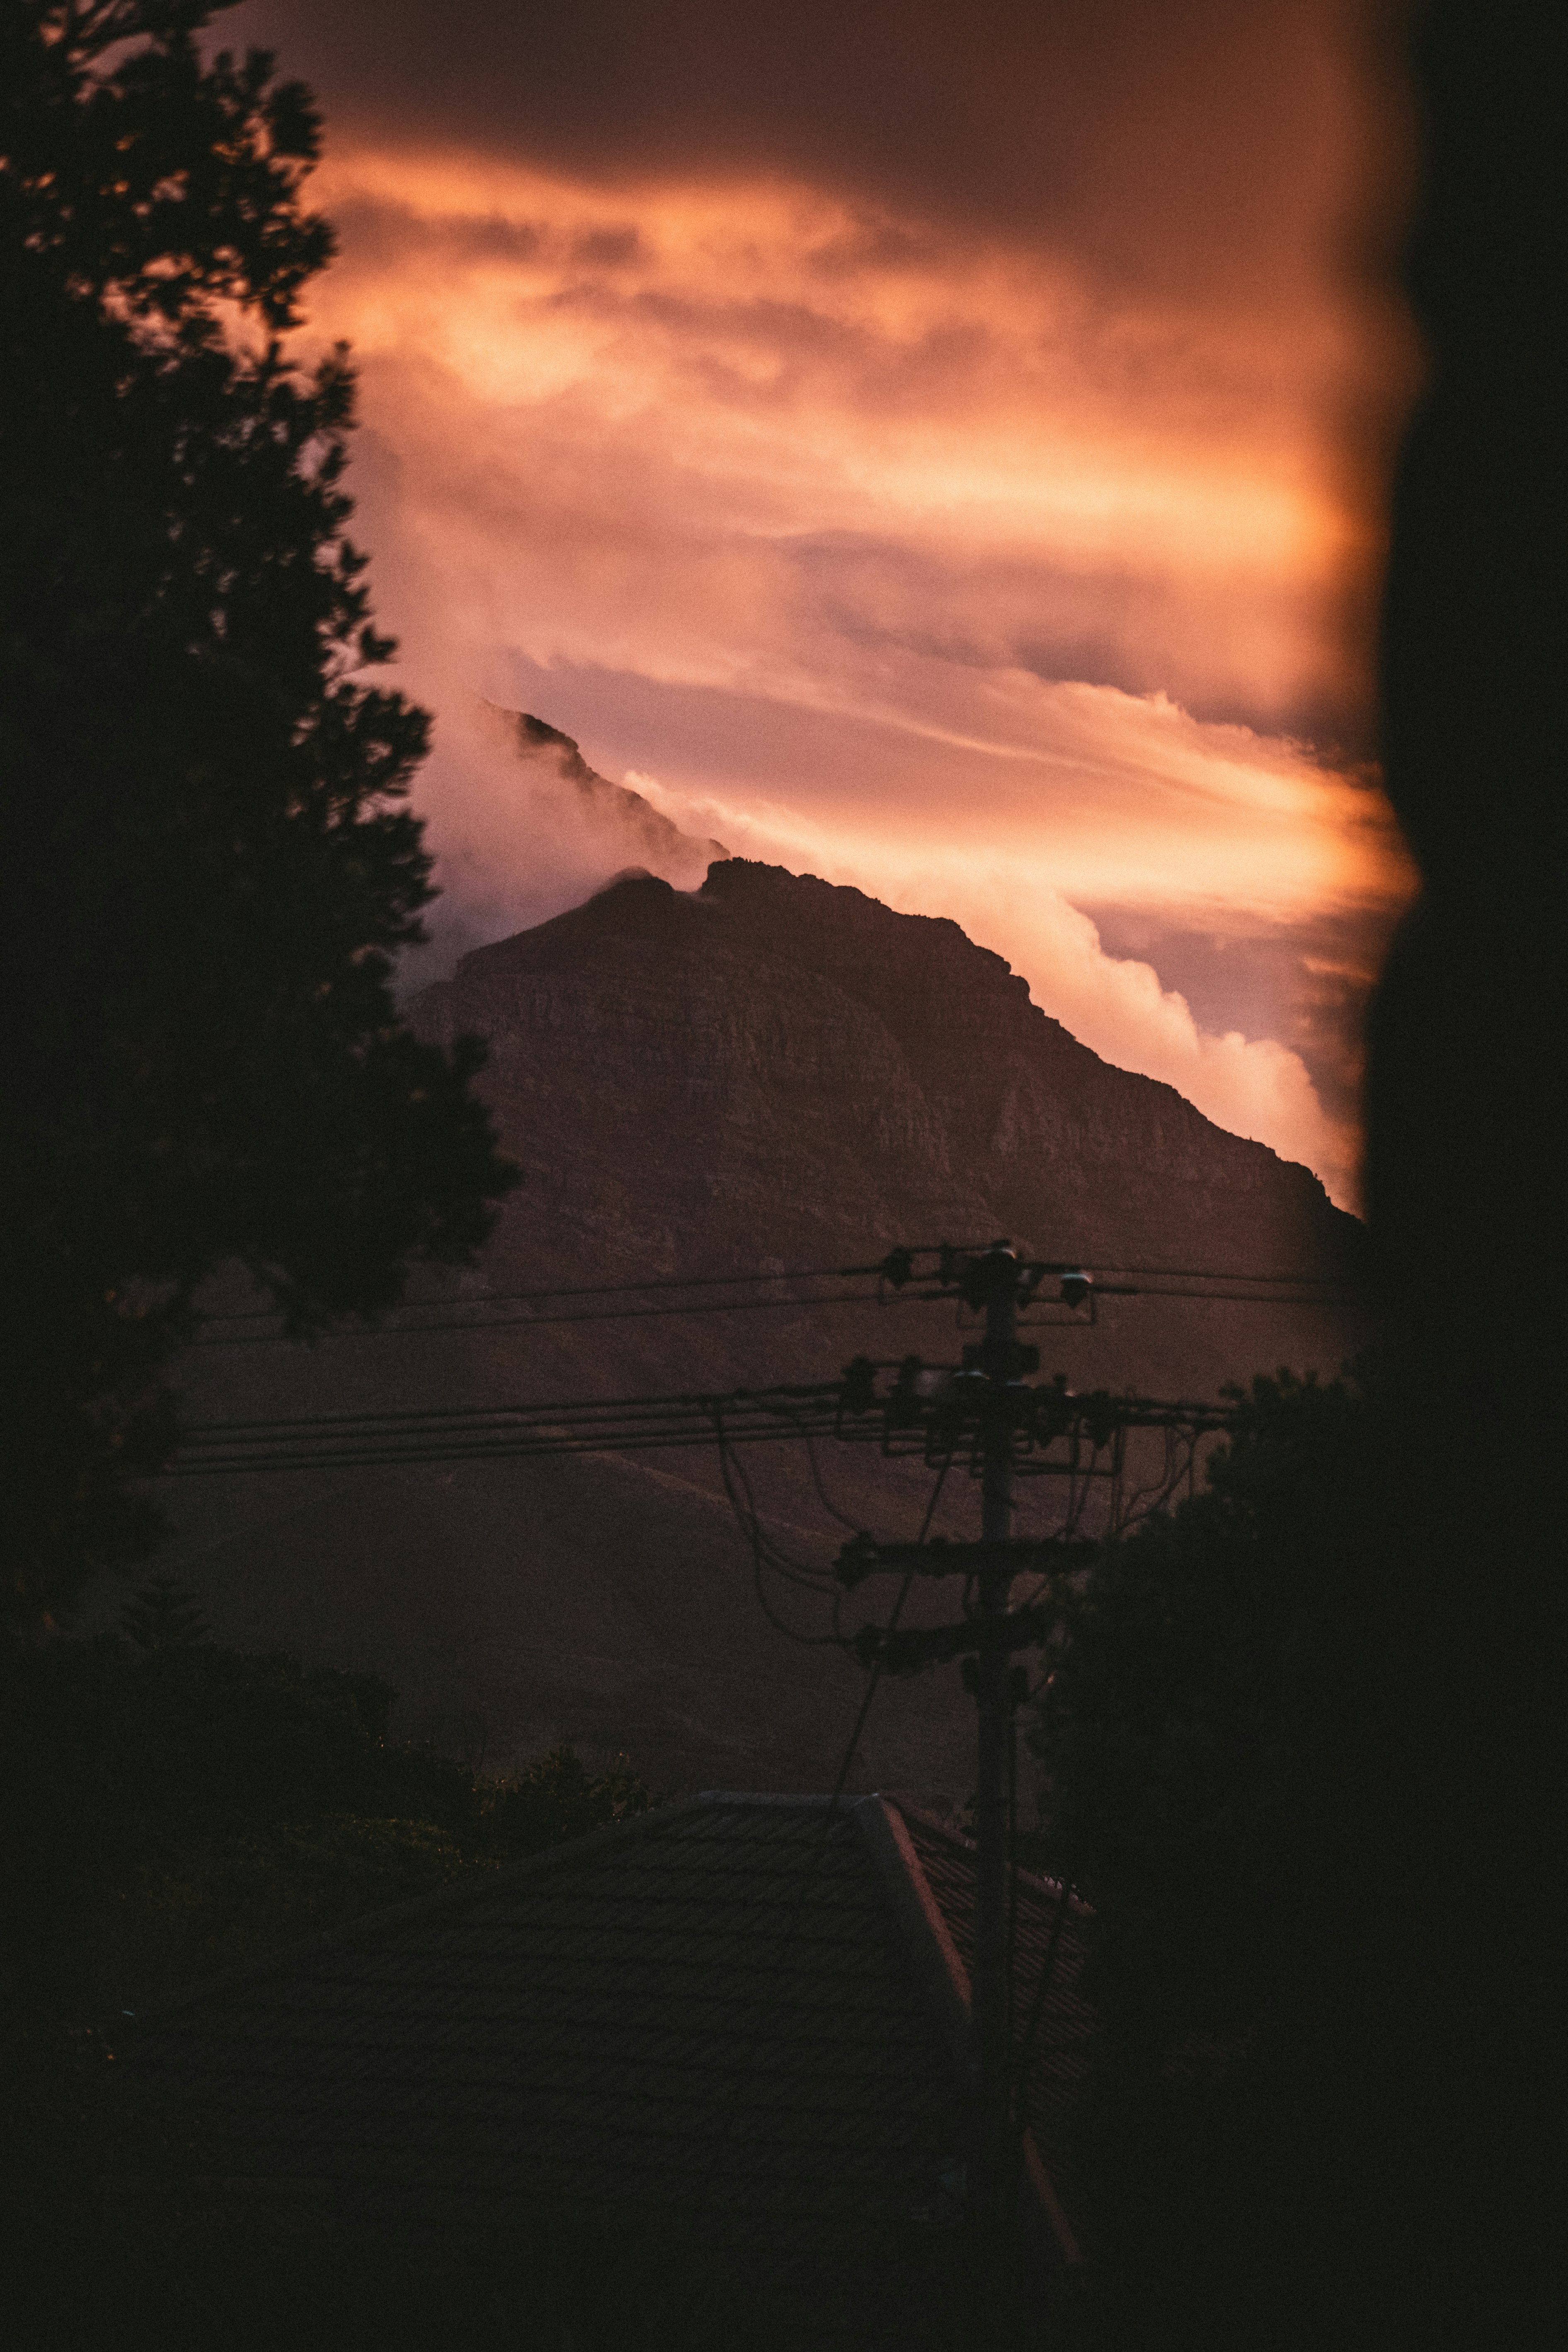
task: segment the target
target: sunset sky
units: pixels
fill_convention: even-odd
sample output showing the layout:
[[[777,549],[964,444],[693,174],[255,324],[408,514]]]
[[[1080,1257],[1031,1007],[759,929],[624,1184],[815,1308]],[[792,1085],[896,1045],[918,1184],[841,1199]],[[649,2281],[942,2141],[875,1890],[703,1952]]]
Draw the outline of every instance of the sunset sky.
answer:
[[[539,802],[471,718],[480,696],[539,714],[688,830],[960,923],[1027,976],[1037,1000],[1108,1059],[1171,1081],[1214,1118],[1313,1166],[1342,1202],[1354,1203],[1356,1028],[1367,985],[1410,877],[1377,783],[1371,680],[1388,470],[1420,362],[1391,278],[1413,168],[1408,100],[1365,0],[1035,0],[1035,5],[600,0],[250,0],[215,28],[226,43],[263,40],[318,91],[328,138],[313,195],[339,229],[340,258],[314,290],[307,341],[348,337],[363,373],[355,493],[381,619],[402,638],[401,679],[437,711],[437,751],[416,790],[447,891],[435,922],[445,954],[560,911],[625,859]]]

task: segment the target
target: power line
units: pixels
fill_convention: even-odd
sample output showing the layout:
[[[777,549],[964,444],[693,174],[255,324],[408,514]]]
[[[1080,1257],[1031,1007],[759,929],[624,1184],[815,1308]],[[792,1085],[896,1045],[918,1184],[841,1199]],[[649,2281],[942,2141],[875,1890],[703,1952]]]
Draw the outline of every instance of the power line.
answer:
[[[333,1431],[416,1424],[446,1427],[493,1421],[508,1426],[584,1414],[650,1413],[692,1409],[710,1414],[717,1408],[756,1402],[773,1405],[794,1400],[808,1403],[839,1396],[842,1381],[780,1384],[759,1390],[739,1388],[726,1392],[691,1391],[607,1398],[591,1397],[447,1408],[388,1408],[347,1414],[252,1417],[191,1424],[184,1433],[186,1444],[244,1433]]]
[[[1354,1287],[1351,1277],[1295,1273],[1258,1273],[1235,1269],[1184,1268],[1105,1265],[1099,1269],[1101,1276],[1130,1276],[1283,1285],[1303,1284],[1337,1288]]]
[[[872,1265],[788,1269],[767,1273],[653,1277],[585,1286],[558,1286],[478,1296],[469,1300],[430,1299],[405,1302],[405,1313],[457,1306],[473,1309],[458,1318],[333,1331],[324,1336],[338,1339],[366,1339],[452,1330],[488,1329],[708,1312],[731,1312],[944,1298],[956,1291],[948,1269],[973,1255],[955,1244],[900,1247]],[[1121,1276],[1162,1282],[1243,1283],[1252,1287],[1235,1293],[1152,1292],[1140,1295],[1252,1297],[1256,1291],[1287,1291],[1286,1301],[1262,1299],[1259,1303],[1289,1303],[1301,1293],[1337,1293],[1352,1286],[1344,1278],[1321,1275],[1188,1267],[1102,1265],[1080,1268],[1067,1259],[1026,1262],[1037,1282],[1029,1303],[1038,1305],[1037,1280],[1049,1272],[1082,1278],[1090,1289],[1119,1296]],[[649,1292],[721,1288],[746,1289],[763,1285],[876,1278],[877,1290],[793,1298],[704,1302],[669,1307],[635,1306],[586,1313],[502,1318],[488,1314],[491,1307],[606,1297],[635,1297]],[[216,1313],[201,1318],[203,1328],[274,1319],[283,1311],[275,1307]],[[196,1347],[293,1343],[288,1331],[205,1338],[191,1343]],[[938,1258],[937,1268],[923,1274],[913,1262],[927,1255]]]
[[[704,1444],[712,1438],[714,1413],[724,1412],[730,1431],[759,1421],[792,1438],[825,1433],[849,1438],[869,1436],[901,1453],[899,1439],[938,1444],[975,1425],[973,1396],[959,1395],[946,1412],[921,1406],[915,1418],[906,1417],[898,1390],[868,1399],[864,1405],[845,1403],[845,1381],[817,1387],[624,1400],[219,1423],[194,1426],[186,1432],[180,1452],[192,1454],[337,1442],[352,1449],[437,1441],[543,1444],[551,1451],[577,1437],[625,1434],[634,1444],[638,1432],[687,1428]],[[1031,1389],[1016,1382],[1016,1432],[1035,1446],[1068,1435],[1100,1451],[1116,1429],[1193,1423],[1202,1431],[1226,1426],[1229,1409],[1201,1401],[1164,1401],[1097,1391],[1082,1396],[1055,1385]],[[949,1392],[975,1387],[960,1374],[948,1373]]]
[[[730,1444],[825,1436],[878,1445],[886,1458],[923,1457],[928,1465],[967,1454],[970,1475],[978,1475],[989,1425],[987,1378],[966,1368],[924,1367],[917,1356],[891,1364],[859,1357],[834,1382],[666,1395],[233,1420],[191,1427],[164,1475],[195,1475],[649,1450],[710,1444],[720,1433]],[[1068,1519],[1076,1524],[1093,1482],[1120,1481],[1124,1432],[1141,1426],[1178,1433],[1187,1448],[1228,1423],[1228,1409],[1212,1403],[1073,1392],[1060,1380],[1033,1387],[1018,1381],[1010,1385],[1010,1445],[1018,1475],[1067,1480]]]
[[[892,1279],[896,1263],[921,1256],[949,1255],[955,1245],[944,1244],[926,1245],[903,1245],[875,1265],[787,1269],[724,1275],[670,1276],[576,1286],[555,1286],[487,1295],[474,1303],[510,1303],[549,1298],[594,1297],[672,1288],[690,1288],[721,1285],[734,1286],[768,1282],[843,1279],[879,1276]],[[271,1307],[221,1312],[201,1318],[204,1323],[254,1319],[282,1311]],[[438,1306],[452,1302],[437,1299],[423,1303]]]
[[[480,1306],[564,1298],[590,1297],[672,1289],[714,1286],[742,1286],[760,1283],[845,1279],[878,1272],[877,1267],[786,1268],[768,1273],[654,1277],[583,1286],[558,1286],[473,1295],[471,1304]],[[204,1325],[268,1318],[284,1311],[275,1307],[215,1313],[199,1318]],[[439,1297],[403,1302],[411,1308],[425,1305],[437,1307],[466,1302]]]
[[[1200,1301],[1229,1302],[1272,1307],[1297,1307],[1327,1304],[1332,1294],[1326,1289],[1321,1293],[1244,1291],[1149,1286],[1095,1280],[1092,1295],[1097,1297],[1125,1297],[1185,1298]],[[1060,1324],[1047,1325],[1043,1319],[1031,1317],[1026,1328],[1063,1328]],[[1073,1326],[1088,1323],[1088,1317],[1074,1317]]]
[[[1176,1269],[1101,1269],[1020,1258],[1005,1241],[979,1252],[892,1250],[877,1266],[838,1269],[813,1279],[876,1279],[868,1305],[888,1295],[958,1301],[985,1311],[985,1339],[955,1367],[854,1359],[837,1381],[734,1391],[217,1421],[192,1428],[172,1467],[176,1475],[412,1465],[424,1462],[718,1444],[724,1488],[752,1550],[757,1600],[778,1630],[816,1646],[849,1646],[871,1671],[822,1834],[824,1846],[881,1676],[963,1656],[977,1705],[976,1908],[973,2011],[981,2065],[976,2208],[996,2223],[1006,2208],[1006,2142],[1014,2114],[1007,1871],[1016,1653],[1049,1643],[1060,1619],[1056,1586],[1099,1547],[1078,1532],[1098,1479],[1112,1535],[1170,1496],[1203,1437],[1228,1427],[1232,1412],[1208,1403],[1068,1391],[1064,1375],[1032,1387],[1022,1375],[1038,1370],[1040,1350],[1017,1339],[1019,1307],[1036,1305],[1046,1276],[1059,1276],[1061,1301],[1073,1308],[1100,1294],[1242,1297],[1257,1303],[1268,1284],[1299,1297],[1303,1280]],[[879,1571],[904,1571],[888,1623],[864,1627],[848,1645],[838,1632],[807,1635],[777,1614],[763,1584],[767,1572],[819,1597],[833,1590],[827,1574],[793,1559],[766,1532],[737,1444],[819,1434],[878,1444],[885,1457],[921,1455],[940,1472],[915,1545],[878,1545],[862,1533],[842,1548],[833,1580],[845,1588]],[[929,1540],[938,1495],[959,1457],[983,1486],[979,1545]],[[1022,1544],[1011,1535],[1016,1475],[1049,1475],[1067,1481],[1065,1515],[1051,1538]],[[916,1574],[962,1576],[964,1600],[957,1622],[905,1633],[900,1622]],[[1126,1496],[1122,1474],[1129,1430],[1163,1433],[1163,1473]],[[737,1304],[804,1306],[850,1301],[730,1299],[537,1318],[606,1320],[626,1314],[733,1311]],[[1020,1607],[1012,1597],[1013,1577],[1025,1563],[1041,1572],[1034,1594]],[[648,1288],[721,1286],[725,1277],[699,1277],[685,1285],[666,1277]],[[576,1295],[636,1297],[636,1286]],[[1140,1276],[1126,1285],[1105,1279],[1106,1272]],[[1210,1287],[1187,1294],[1172,1286],[1196,1281]]]
[[[339,1329],[321,1335],[331,1340],[375,1339],[455,1331],[479,1332],[513,1328],[534,1328],[659,1317],[679,1317],[853,1305],[882,1307],[920,1302],[920,1294],[887,1297],[865,1291],[802,1297],[702,1302],[688,1305],[632,1307],[577,1313],[506,1317]],[[209,1348],[257,1345],[310,1344],[281,1333],[249,1333],[195,1340],[192,1347]]]
[[[666,1306],[637,1306],[577,1313],[491,1317],[335,1329],[320,1335],[328,1341],[377,1340],[434,1334],[567,1327],[598,1322],[764,1311],[806,1310],[838,1306],[868,1306],[879,1311],[891,1307],[952,1301],[951,1292],[877,1290],[799,1297],[708,1301]],[[1303,1287],[1284,1293],[1145,1286],[1094,1277],[1090,1297],[1137,1297],[1180,1298],[1281,1307],[1326,1303],[1331,1289],[1308,1294]],[[283,1331],[205,1338],[189,1343],[195,1349],[316,1344]],[[1050,1319],[1037,1309],[1068,1303],[1048,1298],[1031,1302],[1025,1328],[1088,1328],[1091,1317],[1078,1310]],[[1236,1279],[1215,1276],[1190,1279]],[[1260,1284],[1273,1277],[1250,1277]]]
[[[795,1942],[805,1904],[814,1887],[836,1822],[881,1677],[880,1663],[873,1665],[823,1817],[821,1829],[812,1849],[778,1942],[780,1953],[788,1953]],[[705,2205],[738,2109],[733,2105],[727,2111],[714,2140],[703,2181],[701,2202]],[[943,1464],[935,1481],[920,1532],[922,1539],[929,1531],[948,1471]],[[914,1580],[910,1572],[893,1609],[891,1622],[895,1627]],[[753,2029],[745,2062],[748,2065],[759,2042],[761,2028]],[[763,1601],[764,1613],[773,1614]]]

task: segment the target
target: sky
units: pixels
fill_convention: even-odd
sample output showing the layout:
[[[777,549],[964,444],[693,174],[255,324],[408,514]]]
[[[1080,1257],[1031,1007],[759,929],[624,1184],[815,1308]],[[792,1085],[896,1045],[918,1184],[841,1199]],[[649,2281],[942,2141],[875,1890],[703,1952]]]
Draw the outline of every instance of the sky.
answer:
[[[312,197],[337,226],[339,257],[312,290],[305,342],[349,339],[363,386],[353,485],[380,620],[401,639],[398,679],[436,712],[436,749],[415,790],[444,889],[422,970],[574,904],[626,861],[576,794],[529,788],[482,702],[536,713],[687,832],[957,921],[1026,976],[1037,1002],[1109,1060],[1172,1082],[1212,1118],[1313,1167],[1343,1205],[1355,1205],[1360,1016],[1413,876],[1377,782],[1373,668],[1389,473],[1421,365],[1394,275],[1413,181],[1413,125],[1385,8],[1368,0],[784,1],[767,10],[719,0],[245,0],[218,37],[265,42],[318,93],[327,132]]]

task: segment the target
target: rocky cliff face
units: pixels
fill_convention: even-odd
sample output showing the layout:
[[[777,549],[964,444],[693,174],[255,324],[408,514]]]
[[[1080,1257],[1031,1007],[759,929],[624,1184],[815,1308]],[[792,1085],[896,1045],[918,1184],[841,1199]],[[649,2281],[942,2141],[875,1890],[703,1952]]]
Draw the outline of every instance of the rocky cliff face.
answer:
[[[1357,1233],[1307,1171],[1215,1128],[1169,1088],[1107,1066],[1030,1003],[1025,983],[951,923],[895,914],[858,892],[731,860],[689,895],[647,877],[622,881],[569,914],[471,955],[412,1008],[426,1035],[480,1032],[492,1048],[483,1084],[524,1178],[466,1295],[687,1274],[868,1264],[899,1243],[984,1242],[1001,1234],[1047,1258],[1267,1272],[1333,1272]],[[182,1535],[167,1558],[224,1638],[377,1669],[403,1692],[402,1729],[481,1748],[493,1768],[572,1738],[593,1758],[621,1751],[664,1788],[831,1786],[864,1687],[858,1667],[837,1650],[792,1643],[766,1615],[710,1449],[658,1454],[454,1463],[179,1484],[172,1495]],[[306,1414],[707,1390],[833,1379],[854,1353],[953,1361],[963,1342],[952,1305],[813,1306],[560,1323],[551,1301],[499,1307],[490,1328],[343,1336],[311,1349],[234,1344],[188,1360],[192,1417]],[[1188,1396],[1281,1363],[1334,1370],[1357,1336],[1340,1312],[1220,1300],[1108,1298],[1096,1325],[1041,1328],[1042,1369],[1072,1383]],[[798,1442],[748,1449],[757,1503],[794,1556],[827,1565],[850,1524],[911,1537],[931,1496],[930,1474],[827,1444],[814,1466]],[[953,1669],[881,1688],[850,1784],[912,1788],[935,1803],[961,1803],[971,1783],[973,1717]],[[826,1631],[825,1606],[781,1585],[762,1596],[808,1637]],[[947,1483],[934,1531],[973,1535],[975,1495],[964,1477]],[[1025,1496],[1021,1533],[1050,1526],[1055,1496],[1037,1481]],[[905,1622],[942,1619],[952,1596],[937,1584],[913,1597]]]
[[[765,1256],[816,1264],[824,1252],[866,1258],[900,1238],[1010,1236],[1047,1255],[1116,1263],[1327,1273],[1356,1232],[1309,1171],[1213,1126],[1170,1087],[1109,1066],[1030,1002],[1026,983],[950,921],[897,914],[858,892],[738,859],[713,865],[700,890],[685,895],[651,877],[625,880],[564,917],[473,954],[411,1009],[417,1026],[434,1037],[477,1030],[491,1042],[487,1089],[529,1183],[508,1214],[507,1255],[526,1244],[611,1253],[658,1271],[755,1266]]]

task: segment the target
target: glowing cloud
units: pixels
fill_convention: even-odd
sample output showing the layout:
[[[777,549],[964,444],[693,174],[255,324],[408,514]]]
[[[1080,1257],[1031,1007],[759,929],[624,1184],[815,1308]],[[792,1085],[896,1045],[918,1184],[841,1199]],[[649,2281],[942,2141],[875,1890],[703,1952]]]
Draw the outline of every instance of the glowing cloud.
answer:
[[[1314,1069],[1238,1003],[1208,1029],[1144,960],[1103,953],[1096,919],[1128,911],[1192,935],[1289,934],[1321,962],[1350,923],[1375,938],[1409,894],[1409,870],[1371,771],[1311,745],[1364,729],[1366,651],[1347,651],[1345,613],[1375,582],[1381,546],[1332,429],[1382,334],[1327,291],[1284,318],[1263,299],[1201,321],[1170,292],[1110,288],[1063,251],[952,228],[773,173],[688,173],[601,184],[499,156],[366,139],[335,150],[319,191],[343,239],[320,329],[354,342],[369,424],[355,481],[384,615],[403,637],[409,680],[443,722],[421,793],[451,898],[441,918],[452,944],[553,913],[625,859],[522,797],[458,716],[480,691],[569,730],[601,771],[658,775],[647,794],[685,828],[858,885],[906,909],[952,915],[1028,976],[1038,1001],[1107,1057],[1168,1079],[1220,1122],[1310,1162],[1342,1200],[1354,1196],[1355,1133],[1346,1115],[1355,989],[1336,1044],[1321,1023]]]

